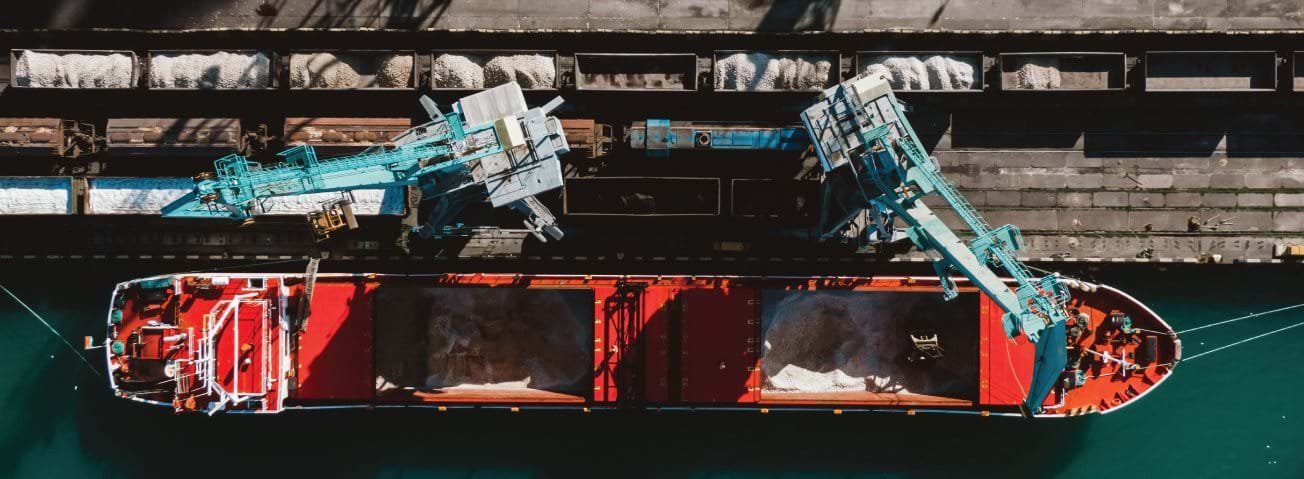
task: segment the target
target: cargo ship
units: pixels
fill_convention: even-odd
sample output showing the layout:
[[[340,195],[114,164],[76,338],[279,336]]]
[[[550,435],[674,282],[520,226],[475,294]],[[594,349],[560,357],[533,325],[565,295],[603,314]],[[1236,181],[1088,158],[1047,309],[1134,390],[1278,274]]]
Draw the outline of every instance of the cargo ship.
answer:
[[[160,275],[121,283],[113,291],[103,349],[114,395],[184,413],[277,413],[288,410],[397,407],[450,409],[707,410],[945,413],[1003,416],[1059,417],[1112,412],[1143,397],[1169,377],[1181,356],[1181,343],[1173,329],[1146,306],[1115,288],[1066,279],[1076,289],[1062,334],[1045,334],[1039,343],[1005,336],[998,306],[961,277],[958,297],[946,301],[937,277],[886,276],[864,277],[604,276],[493,274],[388,275],[384,274],[221,274]]]

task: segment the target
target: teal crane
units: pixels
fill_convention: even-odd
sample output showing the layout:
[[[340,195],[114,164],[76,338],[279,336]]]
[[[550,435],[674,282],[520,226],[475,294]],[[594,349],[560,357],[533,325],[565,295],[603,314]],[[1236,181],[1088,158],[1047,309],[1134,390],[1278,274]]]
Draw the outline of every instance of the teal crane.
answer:
[[[519,86],[513,82],[461,98],[449,113],[442,113],[431,99],[423,96],[420,101],[432,120],[398,135],[390,145],[373,147],[353,155],[320,159],[311,146],[295,146],[279,153],[282,163],[265,166],[234,153],[214,161],[215,171],[195,176],[195,190],[162,209],[165,217],[220,218],[250,221],[258,214],[267,212],[268,200],[272,197],[416,185],[425,199],[437,200],[425,222],[414,230],[423,238],[438,238],[456,229],[451,225],[461,211],[470,203],[487,201],[495,207],[507,207],[525,215],[525,228],[543,241],[562,238],[554,216],[534,195],[561,187],[562,179],[559,156],[570,151],[560,121],[548,114],[562,104],[560,96],[540,107],[528,108]]]
[[[889,241],[897,234],[893,226],[898,219],[905,223],[904,236],[932,258],[947,300],[959,295],[951,274],[962,274],[1004,310],[1003,327],[1010,338],[1023,334],[1038,345],[1033,382],[1024,405],[1035,413],[1065,368],[1065,321],[1069,318],[1065,306],[1069,298],[1068,287],[1056,276],[1035,277],[1015,256],[1024,245],[1019,229],[1011,225],[992,228],[942,174],[936,160],[928,155],[905,115],[905,111],[884,78],[867,73],[825,90],[817,103],[800,114],[826,175],[827,196],[841,203],[840,215],[821,226],[825,237],[835,236],[856,220],[870,225],[865,228],[875,240]],[[965,244],[921,199],[934,194],[951,207],[976,238]],[[1013,281],[1013,288],[997,273],[1003,270]]]

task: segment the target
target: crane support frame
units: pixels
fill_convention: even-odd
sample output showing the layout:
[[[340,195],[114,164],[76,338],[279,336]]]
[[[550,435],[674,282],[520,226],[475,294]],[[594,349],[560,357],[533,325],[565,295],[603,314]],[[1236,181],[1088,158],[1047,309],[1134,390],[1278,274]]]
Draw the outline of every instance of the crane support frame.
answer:
[[[527,109],[519,84],[512,82],[459,99],[451,112],[444,113],[426,96],[420,102],[432,120],[397,135],[391,145],[371,147],[357,154],[321,159],[309,145],[296,146],[277,153],[282,162],[266,166],[234,153],[215,160],[213,172],[195,176],[195,190],[162,209],[164,217],[221,218],[249,221],[257,215],[268,212],[268,200],[275,197],[374,188],[417,186],[425,199],[437,200],[427,219],[416,231],[423,237],[440,237],[458,229],[449,225],[467,205],[480,201],[526,213],[525,227],[543,241],[563,237],[554,217],[534,195],[562,187],[562,176],[559,155],[570,151],[559,120],[548,114],[563,104],[560,96],[540,107]]]
[[[1017,259],[1017,252],[1025,246],[1017,226],[992,227],[943,175],[935,158],[930,157],[907,119],[904,105],[896,99],[885,77],[865,74],[825,90],[817,102],[800,115],[825,173],[827,192],[840,200],[843,213],[821,232],[824,238],[838,237],[851,222],[873,223],[873,229],[865,228],[875,241],[891,241],[897,221],[905,224],[904,236],[931,257],[948,301],[959,294],[951,275],[961,273],[1005,311],[1002,324],[1010,339],[1021,335],[1038,344],[1034,375],[1025,406],[1036,412],[1062,372],[1066,362],[1064,325],[1067,320],[1068,289],[1055,274],[1038,278]],[[930,194],[948,204],[975,238],[967,244],[923,202]],[[1013,281],[1013,289],[998,273],[1002,271]]]

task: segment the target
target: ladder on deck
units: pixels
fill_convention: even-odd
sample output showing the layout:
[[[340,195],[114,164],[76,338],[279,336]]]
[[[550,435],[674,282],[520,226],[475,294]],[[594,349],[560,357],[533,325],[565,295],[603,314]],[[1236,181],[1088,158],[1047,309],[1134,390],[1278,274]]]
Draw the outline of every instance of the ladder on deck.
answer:
[[[302,330],[306,325],[310,312],[311,297],[315,288],[315,284],[321,258],[314,257],[309,259],[304,276],[304,290],[302,295],[300,296],[294,325],[296,330]]]

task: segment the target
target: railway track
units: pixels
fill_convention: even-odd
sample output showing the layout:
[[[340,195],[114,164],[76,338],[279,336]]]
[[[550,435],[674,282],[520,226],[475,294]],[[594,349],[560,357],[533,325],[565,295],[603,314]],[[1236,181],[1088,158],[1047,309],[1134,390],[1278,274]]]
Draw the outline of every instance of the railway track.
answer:
[[[1179,221],[1135,220],[1157,230],[1133,231],[1131,219],[1087,223],[1077,231],[1064,230],[1085,196],[1089,215],[1240,217],[1255,219],[1245,230],[1196,232],[1197,236],[1237,234],[1288,243],[1304,229],[1291,220],[1304,145],[1293,132],[1299,124],[1296,55],[1288,35],[1268,34],[1245,37],[1193,33],[1180,38],[1150,33],[1061,35],[936,33],[908,34],[877,33],[802,35],[416,32],[85,32],[49,37],[26,32],[0,32],[0,47],[10,48],[0,101],[0,175],[68,178],[72,185],[114,178],[181,179],[210,168],[213,159],[231,150],[267,162],[283,147],[306,142],[332,155],[380,144],[422,117],[411,98],[425,93],[443,105],[475,89],[449,74],[449,58],[460,56],[486,73],[485,87],[502,76],[494,59],[529,57],[533,66],[550,65],[552,74],[522,73],[530,100],[561,94],[567,101],[561,112],[573,152],[564,158],[567,180],[561,196],[545,199],[584,240],[572,236],[576,245],[632,244],[690,234],[680,252],[712,254],[744,244],[755,254],[790,247],[847,252],[846,247],[809,241],[823,195],[793,118],[820,87],[879,64],[902,76],[914,122],[960,187],[991,199],[978,207],[1017,218],[1053,207],[1062,218],[1030,230],[1039,235],[1183,235]],[[50,54],[93,44],[131,59],[128,88],[44,88],[16,85],[17,63],[26,50]],[[233,88],[166,87],[150,75],[166,61],[222,53],[266,57],[266,74]],[[788,61],[810,72],[827,63],[825,81],[756,92],[758,83],[738,80],[738,65],[747,58],[754,65]],[[917,90],[933,64],[972,67],[972,79]],[[125,215],[98,215],[85,205],[84,192],[68,211],[82,225],[128,224]],[[312,82],[331,71],[310,60],[329,55],[358,73],[345,85]],[[412,59],[398,86],[381,86],[378,71],[398,56]],[[173,225],[157,220],[157,233],[217,233],[199,225]],[[1058,64],[1059,84],[1027,80]],[[1094,193],[1124,197],[1120,210]],[[389,231],[361,243],[390,244]],[[530,255],[528,241],[512,254]],[[21,225],[31,217],[0,218]]]

